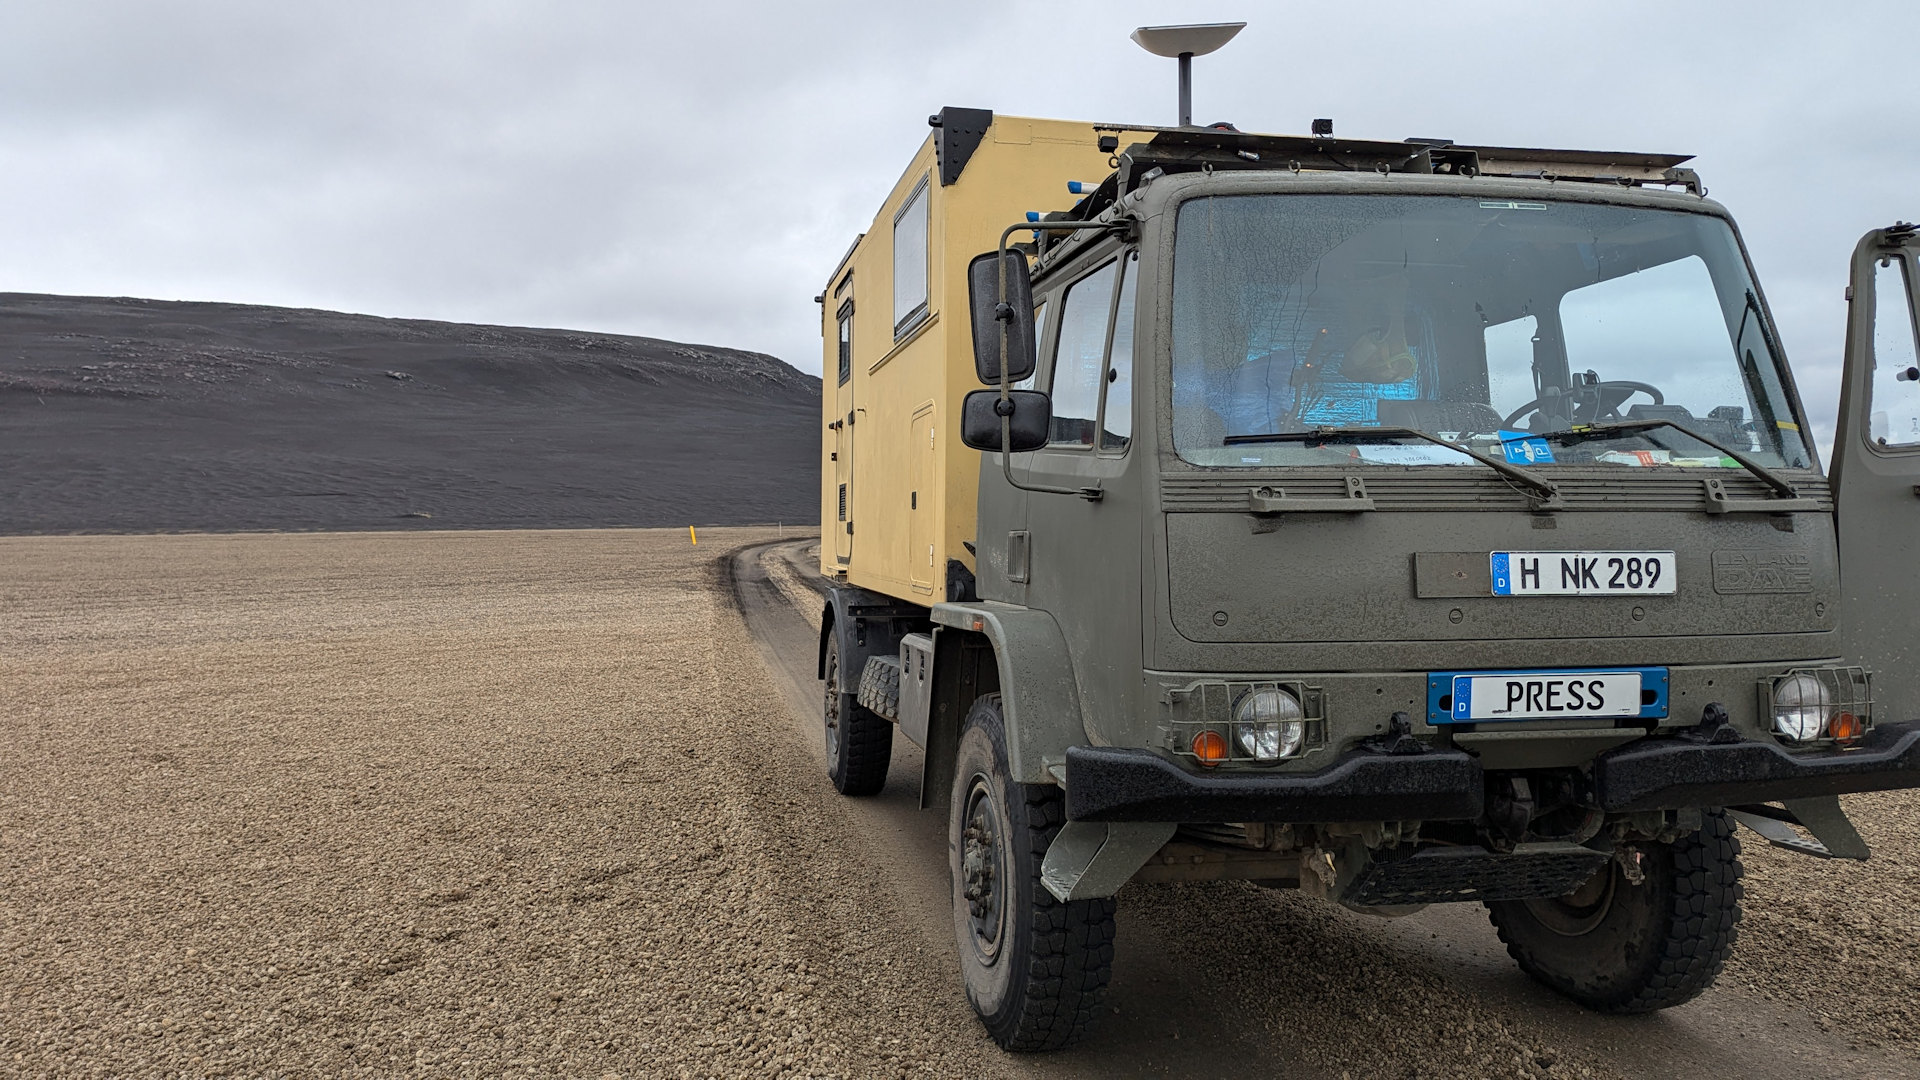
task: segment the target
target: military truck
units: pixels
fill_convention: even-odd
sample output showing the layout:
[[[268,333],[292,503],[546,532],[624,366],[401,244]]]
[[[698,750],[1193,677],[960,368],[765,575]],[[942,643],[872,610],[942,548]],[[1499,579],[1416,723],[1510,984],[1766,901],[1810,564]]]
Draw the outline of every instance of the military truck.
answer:
[[[1868,857],[1837,796],[1920,785],[1915,552],[1920,550],[1920,373],[1915,358],[1916,229],[1904,224],[1868,233],[1853,255],[1843,397],[1827,471],[1735,224],[1680,155],[1555,150],[1064,122],[948,107],[824,290],[823,572],[832,579],[818,647],[828,777],[847,796],[883,787],[896,730],[923,751],[919,800],[948,814],[954,928],[968,998],[999,1045],[1016,1051],[1063,1047],[1082,1034],[1110,976],[1116,892],[1126,883],[1241,878],[1391,917],[1440,902],[1482,902],[1519,966],[1552,989],[1601,1011],[1639,1013],[1683,1003],[1710,986],[1734,942],[1742,892],[1735,826],[1814,857]]]

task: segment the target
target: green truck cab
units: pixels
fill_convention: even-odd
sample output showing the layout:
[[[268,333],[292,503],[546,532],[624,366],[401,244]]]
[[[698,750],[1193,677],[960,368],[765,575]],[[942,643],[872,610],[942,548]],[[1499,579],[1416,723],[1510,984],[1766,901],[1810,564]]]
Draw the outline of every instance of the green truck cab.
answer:
[[[922,804],[948,813],[956,941],[970,1001],[1002,1047],[1046,1050],[1079,1038],[1109,977],[1115,894],[1126,882],[1243,878],[1387,916],[1442,902],[1483,902],[1519,965],[1548,986],[1595,1009],[1638,1013],[1684,1002],[1709,987],[1733,944],[1741,896],[1736,825],[1816,857],[1868,857],[1837,796],[1920,785],[1920,700],[1912,644],[1920,625],[1920,370],[1915,361],[1916,230],[1906,224],[1869,233],[1854,252],[1842,406],[1827,470],[1736,227],[1679,158],[1136,127],[1149,137],[1113,151],[1112,172],[1065,211],[1013,220],[969,270],[976,389],[938,429],[980,451],[973,566],[949,578],[946,601],[833,587],[820,638],[830,776],[849,795],[878,791],[895,726],[925,750]]]

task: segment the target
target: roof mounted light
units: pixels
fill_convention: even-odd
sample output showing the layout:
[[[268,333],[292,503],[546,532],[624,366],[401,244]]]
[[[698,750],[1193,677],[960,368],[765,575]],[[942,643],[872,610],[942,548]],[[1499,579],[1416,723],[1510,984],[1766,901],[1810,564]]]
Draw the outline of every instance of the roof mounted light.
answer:
[[[1177,58],[1179,66],[1179,124],[1183,127],[1192,126],[1191,89],[1191,57],[1209,54],[1224,46],[1248,24],[1241,22],[1227,23],[1191,24],[1137,28],[1131,35],[1131,40],[1147,51],[1162,57]]]

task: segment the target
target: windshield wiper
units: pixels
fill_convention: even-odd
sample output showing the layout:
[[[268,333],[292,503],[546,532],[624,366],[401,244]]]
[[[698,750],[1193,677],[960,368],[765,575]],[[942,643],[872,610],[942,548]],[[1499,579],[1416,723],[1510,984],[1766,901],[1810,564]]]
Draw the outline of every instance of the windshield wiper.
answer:
[[[1583,426],[1561,431],[1535,434],[1531,437],[1556,440],[1569,443],[1580,442],[1661,427],[1671,427],[1731,459],[1762,480],[1783,499],[1799,499],[1799,492],[1792,482],[1756,460],[1744,451],[1739,451],[1695,431],[1672,419],[1649,418]]]
[[[1551,502],[1558,499],[1558,485],[1507,462],[1483,454],[1430,433],[1409,427],[1383,426],[1321,426],[1300,431],[1228,436],[1223,440],[1223,445],[1244,445],[1248,444],[1336,439],[1341,440],[1370,437],[1407,437],[1416,438],[1452,450],[1493,469],[1505,477],[1530,489],[1532,494],[1543,502]]]

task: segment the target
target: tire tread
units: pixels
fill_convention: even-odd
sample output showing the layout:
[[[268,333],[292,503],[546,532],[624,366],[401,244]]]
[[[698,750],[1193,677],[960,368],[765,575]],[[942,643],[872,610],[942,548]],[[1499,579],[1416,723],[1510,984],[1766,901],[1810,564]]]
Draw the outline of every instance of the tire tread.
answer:
[[[1065,822],[1064,793],[1053,785],[1030,785],[1014,782],[1009,785],[1022,800],[1027,838],[1027,874],[1032,897],[1025,948],[1025,984],[1015,1008],[998,1018],[985,1018],[990,1034],[1003,1049],[1018,1052],[1061,1050],[1077,1044],[1097,1015],[1110,980],[1114,950],[1116,902],[1112,897],[1061,902],[1041,884],[1042,865],[1047,850]],[[969,714],[969,723],[984,721],[1000,728],[993,736],[1005,740],[999,694],[984,695]],[[990,719],[979,716],[983,705],[991,705]]]
[[[1600,999],[1565,974],[1543,964],[1503,920],[1499,906],[1489,905],[1489,917],[1511,957],[1532,977],[1557,991],[1602,1011],[1618,1014],[1644,1013],[1679,1005],[1698,996],[1714,984],[1735,944],[1743,895],[1740,845],[1730,821],[1720,810],[1706,812],[1701,830],[1663,847],[1673,869],[1673,894],[1663,942],[1653,961],[1629,992]]]
[[[894,725],[858,702],[856,695],[842,688],[840,694],[840,744],[838,760],[828,760],[828,774],[837,791],[846,796],[864,797],[876,794],[884,787],[890,764]],[[828,663],[839,663],[838,649],[836,644],[829,646]]]

